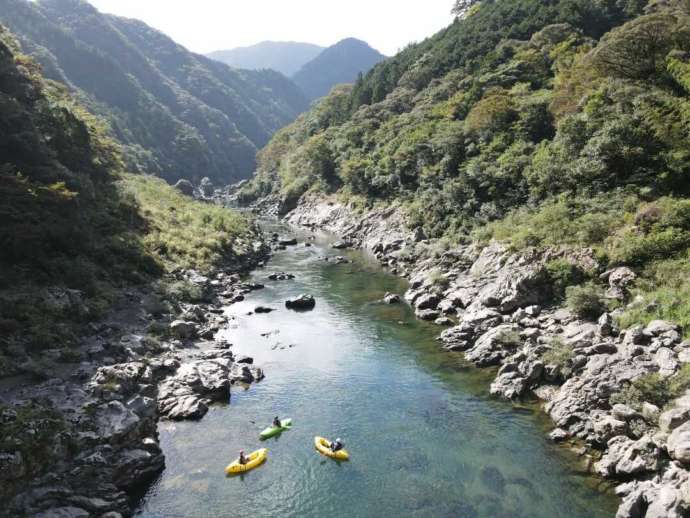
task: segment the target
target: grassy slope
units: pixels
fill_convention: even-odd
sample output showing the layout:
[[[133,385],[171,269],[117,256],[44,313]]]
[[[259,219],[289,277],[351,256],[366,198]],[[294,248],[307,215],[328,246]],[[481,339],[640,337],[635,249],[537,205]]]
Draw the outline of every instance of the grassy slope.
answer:
[[[498,0],[482,2],[466,17],[421,44],[414,45],[376,67],[353,88],[340,88],[277,135],[259,155],[259,174],[243,193],[246,199],[270,192],[279,192],[287,210],[307,191],[334,192],[364,205],[399,202],[407,209],[410,226],[422,226],[428,235],[449,243],[496,238],[517,248],[553,246],[596,247],[604,264],[632,266],[643,276],[636,287],[646,300],[621,317],[626,325],[658,317],[671,318],[689,326],[687,258],[690,244],[690,155],[686,149],[690,133],[690,61],[688,3],[679,0],[643,9],[645,2],[598,2]]]

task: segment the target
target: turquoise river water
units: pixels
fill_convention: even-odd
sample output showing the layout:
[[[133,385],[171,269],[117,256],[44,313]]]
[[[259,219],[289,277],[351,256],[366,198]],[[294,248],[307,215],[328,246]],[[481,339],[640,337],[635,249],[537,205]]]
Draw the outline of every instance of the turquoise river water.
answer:
[[[440,328],[416,320],[407,305],[389,306],[378,303],[386,291],[404,293],[405,282],[386,273],[360,252],[348,253],[354,263],[337,266],[322,259],[324,255],[334,255],[324,236],[311,247],[299,246],[277,253],[266,268],[255,271],[251,278],[267,287],[248,296],[246,301],[230,306],[226,312],[237,317],[223,333],[238,354],[248,354],[265,370],[266,379],[245,391],[234,387],[229,405],[215,405],[200,422],[160,423],[160,435],[168,466],[140,503],[136,516],[161,518],[251,516],[342,517],[416,516],[433,517],[603,517],[615,514],[616,498],[596,489],[598,483],[577,468],[577,461],[569,452],[547,441],[547,419],[533,406],[515,406],[488,396],[491,373],[468,366],[459,353],[443,353],[435,340]],[[222,469],[243,449],[248,453],[260,447],[269,447],[269,458],[263,466],[240,477],[226,478]],[[316,453],[313,436],[341,437],[352,457],[348,463],[337,463]],[[275,415],[293,418],[292,430],[262,443],[257,436]],[[301,314],[284,309],[283,300],[301,293],[312,293],[318,301],[315,310]],[[273,270],[295,273],[296,280],[272,282],[265,279]],[[273,313],[246,316],[258,303],[276,308]]]

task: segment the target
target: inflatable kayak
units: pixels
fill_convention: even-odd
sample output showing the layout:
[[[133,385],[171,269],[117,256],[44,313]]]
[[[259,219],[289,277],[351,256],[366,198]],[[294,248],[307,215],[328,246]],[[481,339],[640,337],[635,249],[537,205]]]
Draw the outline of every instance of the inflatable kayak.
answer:
[[[226,467],[225,470],[226,475],[230,475],[242,473],[252,470],[262,464],[267,458],[268,449],[263,448],[253,452],[247,456],[248,462],[243,465],[239,463],[239,459],[233,462]]]
[[[314,442],[316,450],[323,455],[333,458],[337,460],[349,460],[349,453],[344,449],[333,452],[330,448],[331,441],[328,440],[322,437],[317,436],[314,438]]]
[[[292,426],[292,419],[285,419],[281,421],[281,427],[277,427],[271,426],[263,430],[260,434],[260,439],[263,440],[277,435],[288,429]]]

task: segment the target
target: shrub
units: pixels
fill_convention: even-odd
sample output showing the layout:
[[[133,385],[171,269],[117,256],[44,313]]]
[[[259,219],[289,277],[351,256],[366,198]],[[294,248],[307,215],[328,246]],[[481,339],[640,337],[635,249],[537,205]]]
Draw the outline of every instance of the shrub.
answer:
[[[519,333],[515,330],[504,330],[496,337],[496,341],[500,344],[505,348],[516,348],[522,344],[522,340]]]
[[[636,409],[640,409],[643,402],[649,402],[661,408],[674,399],[683,395],[690,386],[690,364],[684,364],[678,372],[671,377],[665,378],[656,373],[652,373],[641,376],[633,381],[619,392],[611,397],[611,402],[626,404]]]
[[[434,269],[428,274],[427,279],[433,287],[441,289],[446,289],[451,281],[447,278],[449,277],[444,276],[441,270],[437,269]]]
[[[629,307],[619,318],[619,325],[623,328],[638,324],[645,325],[651,321],[657,319],[673,321],[679,324],[687,336],[690,331],[690,256],[687,255],[679,258],[655,262],[646,267],[637,283],[634,293],[643,297],[644,303]]]
[[[160,285],[160,290],[164,296],[178,302],[195,303],[202,301],[204,296],[203,291],[198,285],[185,280],[181,280],[170,283],[164,283]]]
[[[574,357],[574,353],[573,348],[558,337],[554,337],[549,344],[549,348],[542,356],[542,361],[547,365],[553,365],[558,367],[562,372],[568,369],[571,361]]]
[[[580,284],[584,281],[585,275],[583,271],[576,265],[565,259],[554,259],[545,264],[545,268],[547,276],[551,285],[555,297],[559,299],[564,298],[565,291],[568,286]]]
[[[566,288],[566,303],[569,309],[579,316],[585,318],[596,318],[602,314],[606,309],[603,299],[604,295],[603,290],[600,286],[591,281],[579,286],[570,286]]]

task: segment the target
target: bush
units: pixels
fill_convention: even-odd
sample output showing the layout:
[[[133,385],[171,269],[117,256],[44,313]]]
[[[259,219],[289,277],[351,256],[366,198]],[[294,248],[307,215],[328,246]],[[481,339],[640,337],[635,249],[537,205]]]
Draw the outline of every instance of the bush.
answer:
[[[160,286],[160,290],[165,297],[179,302],[190,303],[197,303],[202,301],[204,297],[203,290],[197,285],[188,281],[182,280],[169,283],[164,283]]]
[[[580,317],[596,319],[607,309],[603,301],[604,296],[603,289],[598,285],[592,282],[578,286],[570,286],[566,288],[566,304],[571,311]]]
[[[628,308],[619,318],[619,325],[623,328],[636,324],[647,325],[650,321],[658,319],[679,323],[687,337],[690,332],[690,255],[686,255],[677,259],[672,259],[651,263],[643,272],[636,284],[635,294],[643,297],[643,303],[634,305]]]
[[[553,292],[555,298],[562,299],[565,295],[565,291],[568,286],[580,284],[584,281],[585,275],[581,268],[566,259],[554,259],[545,264],[545,268],[549,281],[551,284]]]
[[[520,346],[523,342],[521,338],[519,333],[515,330],[504,330],[496,337],[496,341],[500,344],[505,348],[515,348]]]
[[[549,349],[542,355],[542,361],[547,365],[553,365],[559,368],[562,372],[567,371],[574,356],[573,348],[558,337],[554,337],[549,345]]]
[[[428,274],[427,279],[431,284],[435,288],[441,289],[445,289],[449,286],[450,282],[449,278],[443,275],[442,271],[438,269],[434,269]]]
[[[671,377],[665,378],[656,373],[652,373],[641,376],[633,381],[619,392],[611,397],[611,402],[626,404],[634,408],[639,410],[644,402],[648,402],[662,408],[672,400],[683,395],[690,386],[690,364],[683,364],[680,370]]]

